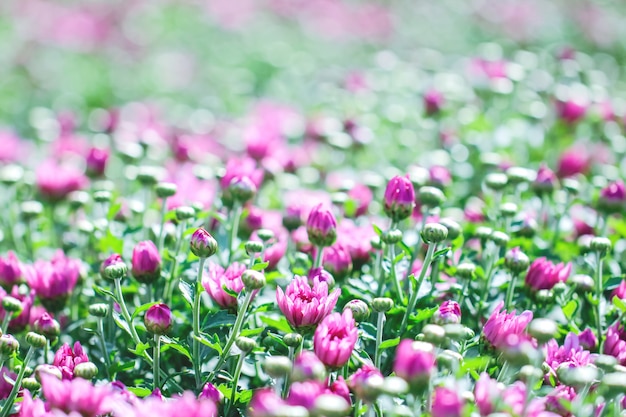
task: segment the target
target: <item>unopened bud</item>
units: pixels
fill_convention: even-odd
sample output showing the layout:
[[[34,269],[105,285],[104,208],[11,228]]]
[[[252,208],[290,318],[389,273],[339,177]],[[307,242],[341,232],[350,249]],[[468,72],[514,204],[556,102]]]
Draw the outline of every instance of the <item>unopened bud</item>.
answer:
[[[370,315],[370,310],[368,306],[364,301],[360,300],[352,300],[345,305],[344,310],[349,309],[352,311],[352,315],[356,323],[367,321]]]
[[[299,347],[302,342],[302,335],[301,335],[297,333],[287,333],[283,338],[284,343],[289,347]]]
[[[263,364],[263,368],[267,374],[271,377],[276,379],[281,378],[287,375],[291,372],[292,366],[292,362],[288,357],[284,356],[271,356],[266,358]]]
[[[74,375],[84,379],[90,380],[94,378],[97,374],[98,370],[95,364],[91,362],[83,362],[75,365],[73,373]]]
[[[42,364],[37,366],[34,371],[34,374],[37,381],[41,383],[42,379],[42,375],[49,375],[53,376],[59,380],[62,380],[62,373],[59,367],[51,365],[46,364]]]
[[[106,267],[103,272],[104,277],[109,280],[114,280],[121,279],[125,277],[127,273],[127,266],[123,263],[117,263]]]
[[[438,207],[442,205],[445,200],[445,196],[443,192],[438,188],[430,186],[424,186],[419,188],[419,192],[418,193],[420,202],[424,205],[428,207]]]
[[[594,282],[593,278],[588,275],[578,274],[573,276],[570,280],[576,287],[578,291],[585,292],[591,292],[594,288]]]
[[[577,388],[581,388],[585,386],[590,385],[596,381],[598,376],[598,371],[596,367],[590,366],[583,366],[570,368],[568,364],[563,364],[557,368],[557,375],[560,381],[567,385]]]
[[[525,271],[529,267],[530,261],[527,255],[524,254],[520,249],[516,247],[508,251],[505,255],[505,265],[509,270],[515,274],[518,274]]]
[[[390,298],[384,297],[373,298],[371,305],[373,310],[377,312],[386,312],[392,309],[394,305],[394,301]]]
[[[5,296],[2,300],[2,305],[5,311],[13,313],[17,316],[23,310],[23,306],[20,300],[10,296]]]
[[[349,413],[350,405],[343,397],[333,394],[322,394],[315,400],[312,412],[313,416],[336,417],[344,417]]]
[[[579,193],[580,187],[580,183],[576,180],[572,178],[566,178],[562,180],[562,185],[565,190],[570,194],[572,195],[576,195]]]
[[[246,242],[244,246],[245,246],[246,253],[250,256],[257,254],[262,252],[264,247],[263,243],[258,241],[253,241],[251,240]]]
[[[505,233],[500,231],[493,231],[489,237],[490,240],[500,247],[506,247],[506,246],[510,240],[509,236]]]
[[[515,203],[509,202],[507,202],[500,205],[500,212],[502,216],[507,217],[512,217],[516,215],[518,211],[518,207]]]
[[[112,196],[111,192],[107,191],[98,191],[93,194],[93,198],[95,202],[99,203],[103,203],[110,202],[112,198]]]
[[[528,183],[532,181],[535,175],[532,171],[526,168],[520,167],[512,167],[507,170],[506,174],[508,179],[508,182],[515,185],[523,183]]]
[[[29,378],[24,378],[22,381],[22,386],[26,389],[30,391],[35,391],[41,388],[41,385],[35,378],[31,377],[27,377]]]
[[[260,289],[264,287],[266,283],[266,278],[262,272],[248,269],[244,271],[241,277],[243,283],[246,289],[250,291]]]
[[[608,238],[602,237],[594,237],[590,242],[590,249],[595,252],[598,252],[602,257],[610,250],[612,246],[611,242]]]
[[[529,326],[529,334],[537,340],[541,344],[546,343],[557,335],[558,331],[558,327],[556,323],[552,320],[544,318],[537,318],[532,321]]]
[[[457,271],[456,273],[460,278],[465,279],[472,279],[474,276],[476,269],[476,268],[475,264],[467,262],[461,264],[457,267]]]
[[[218,244],[215,238],[208,232],[202,228],[198,228],[192,235],[190,241],[190,249],[192,253],[200,258],[207,258],[217,253],[218,249]]]
[[[519,372],[519,378],[525,383],[537,381],[541,379],[544,375],[543,371],[535,366],[529,365],[523,365]]]
[[[244,203],[252,199],[257,192],[257,188],[250,178],[243,176],[245,177],[236,177],[232,179],[228,187],[228,191],[235,201],[242,203]]]
[[[485,185],[489,188],[495,191],[499,191],[505,188],[508,182],[508,178],[507,178],[506,174],[500,173],[489,173],[485,178]]]
[[[47,341],[46,337],[40,334],[33,332],[28,332],[26,336],[26,339],[27,343],[33,347],[38,348],[42,348],[46,346],[47,342]]]
[[[236,339],[235,343],[236,345],[242,352],[247,353],[254,349],[257,345],[255,341],[253,339],[246,337],[241,336]]]
[[[615,367],[618,363],[617,359],[613,356],[604,354],[599,354],[594,357],[593,363],[600,369],[606,372],[614,372]]]
[[[626,393],[626,373],[620,372],[611,372],[613,373],[608,373],[603,376],[601,382],[602,386],[609,397],[615,397],[621,394]]]
[[[90,315],[101,318],[105,317],[108,315],[108,311],[109,309],[107,304],[101,303],[97,303],[89,306],[88,310]]]
[[[0,338],[0,357],[9,357],[19,350],[20,345],[17,339],[13,336],[9,334],[3,334]]]
[[[452,240],[456,239],[461,233],[462,231],[461,226],[455,221],[451,219],[447,218],[443,218],[438,221],[442,225],[448,230],[447,239]]]
[[[177,219],[178,221],[182,221],[191,219],[195,217],[195,211],[192,207],[188,206],[180,206],[175,209],[176,220]]]
[[[172,196],[176,194],[177,190],[177,185],[173,183],[167,182],[161,182],[156,185],[155,190],[157,197],[162,198],[167,198]]]
[[[424,242],[429,244],[434,243],[438,243],[443,241],[447,238],[448,232],[447,228],[441,224],[435,223],[427,223],[421,233],[422,238]]]
[[[39,216],[43,211],[43,204],[38,201],[26,201],[20,204],[20,208],[22,217],[27,220],[35,218]]]
[[[89,201],[89,195],[87,192],[78,190],[71,192],[68,196],[68,202],[72,210],[76,210],[80,208],[85,206]]]
[[[397,229],[393,229],[383,234],[381,238],[384,243],[392,245],[396,244],[402,241],[403,235],[402,231]]]
[[[493,231],[491,228],[485,226],[481,226],[475,229],[475,236],[480,239],[483,240],[489,239]]]
[[[438,325],[431,324],[427,324],[422,331],[424,335],[424,340],[431,343],[435,345],[440,345],[444,343],[446,339],[446,336],[444,328]]]
[[[275,237],[275,235],[273,231],[269,229],[258,229],[256,232],[257,236],[265,243],[269,242],[269,241]]]

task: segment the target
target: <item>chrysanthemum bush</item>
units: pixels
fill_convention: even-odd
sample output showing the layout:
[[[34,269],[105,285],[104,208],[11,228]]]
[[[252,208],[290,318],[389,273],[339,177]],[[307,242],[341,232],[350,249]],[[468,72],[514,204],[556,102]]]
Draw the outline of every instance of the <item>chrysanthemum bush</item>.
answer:
[[[233,99],[234,90],[203,101],[145,100],[92,109],[93,104],[76,105],[74,113],[37,107],[0,135],[0,231],[0,417],[107,416],[427,416],[596,417],[624,415],[626,407],[626,242],[624,166],[624,114],[619,102],[620,78],[612,59],[553,47],[503,48],[487,43],[475,57],[446,56],[432,51],[376,51],[368,68],[315,75],[242,59],[239,70],[275,93],[287,79],[295,91],[312,82],[321,87],[288,104],[266,99]],[[299,14],[288,8],[279,15]],[[199,29],[191,24],[187,36]]]

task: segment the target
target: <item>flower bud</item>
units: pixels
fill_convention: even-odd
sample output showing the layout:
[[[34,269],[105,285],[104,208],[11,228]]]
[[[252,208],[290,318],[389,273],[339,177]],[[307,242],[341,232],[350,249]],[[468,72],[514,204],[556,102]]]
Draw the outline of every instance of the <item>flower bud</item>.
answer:
[[[48,313],[44,313],[43,315],[34,322],[34,330],[38,333],[44,335],[48,340],[53,341],[57,338],[60,333],[60,325],[58,321],[51,317]]]
[[[284,343],[289,347],[297,347],[301,344],[303,339],[301,334],[296,333],[287,333],[283,338]]]
[[[615,367],[618,363],[617,359],[613,356],[604,354],[597,354],[593,361],[594,365],[606,372],[614,372]]]
[[[409,387],[407,383],[403,378],[396,376],[391,376],[384,378],[382,389],[383,393],[388,395],[394,397],[400,396],[408,392]]]
[[[156,168],[148,166],[141,166],[138,171],[136,178],[142,185],[147,186],[152,186],[156,184],[158,180],[158,174]]]
[[[13,297],[9,296],[5,296],[2,300],[2,307],[3,307],[5,311],[13,313],[15,315],[19,315],[23,309],[23,306],[21,301]]]
[[[445,350],[437,355],[437,364],[449,370],[454,374],[458,371],[460,363],[463,361],[463,356],[458,353],[451,350]]]
[[[423,328],[422,332],[424,335],[424,341],[431,343],[434,345],[441,345],[446,341],[446,336],[444,328],[438,325],[432,324],[428,324]]]
[[[159,303],[150,307],[146,312],[144,316],[144,323],[148,332],[158,335],[162,335],[168,333],[173,324],[173,319],[171,310],[165,303]]]
[[[508,177],[508,182],[515,185],[523,183],[528,183],[534,179],[534,175],[533,171],[523,167],[511,167],[506,171],[507,179]]]
[[[489,239],[493,231],[490,227],[481,226],[475,229],[475,236],[480,239],[483,240]]]
[[[518,210],[518,206],[514,203],[510,202],[507,202],[500,205],[500,214],[505,217],[509,218],[513,217],[517,214]]]
[[[253,339],[246,337],[241,336],[236,339],[235,343],[236,345],[242,352],[247,353],[254,349],[257,345],[255,341]]]
[[[527,270],[529,266],[530,262],[529,258],[518,248],[520,247],[516,247],[506,252],[504,261],[505,265],[512,273],[517,274],[521,273]]]
[[[94,201],[98,203],[106,203],[111,201],[112,197],[112,196],[111,192],[107,191],[96,191],[98,192],[94,192],[93,197]]]
[[[608,238],[602,237],[594,237],[590,242],[590,249],[595,252],[598,252],[602,257],[610,250],[612,246],[611,242]]]
[[[580,189],[580,183],[576,180],[572,178],[566,178],[562,180],[562,185],[565,190],[571,195],[574,196],[578,194]]]
[[[321,247],[331,246],[335,242],[337,235],[336,229],[337,225],[335,218],[331,211],[323,207],[322,204],[318,204],[309,214],[306,227],[309,240],[312,244]]]
[[[125,277],[127,273],[127,267],[125,263],[121,262],[120,263],[116,263],[105,267],[101,274],[106,279],[110,280],[114,280],[121,279]]]
[[[157,197],[162,198],[167,198],[172,196],[176,194],[177,190],[177,185],[173,183],[169,182],[160,182],[156,185],[155,190]]]
[[[383,234],[381,238],[384,243],[389,244],[391,245],[396,244],[402,241],[403,234],[401,230],[395,229],[393,229]]]
[[[214,402],[216,405],[221,403],[224,399],[224,395],[214,385],[209,382],[207,382],[204,386],[201,392],[198,397],[200,399],[208,399]]]
[[[9,165],[5,165],[0,171],[0,182],[6,185],[10,185],[14,184],[18,182],[23,179],[24,173],[24,169],[18,165],[11,164]]]
[[[242,204],[247,202],[253,198],[257,191],[257,188],[253,181],[249,177],[245,176],[235,176],[231,181],[228,187],[227,193],[236,201]]]
[[[510,240],[509,236],[507,234],[500,231],[493,231],[489,237],[490,240],[500,247],[506,247],[506,246]]]
[[[386,312],[390,310],[394,307],[394,302],[391,298],[383,297],[373,298],[371,305],[373,310],[380,313],[381,312]]]
[[[158,250],[155,244],[151,241],[142,241],[137,244],[133,250],[132,259],[132,275],[140,283],[150,284],[156,281],[160,277],[161,269],[161,258]]]
[[[38,201],[26,201],[22,202],[20,206],[21,216],[26,220],[32,219],[38,217],[43,211],[43,205]]]
[[[557,368],[557,375],[560,381],[565,384],[577,388],[582,388],[595,382],[598,377],[598,369],[592,366],[582,366],[570,368],[570,364],[563,364]]]
[[[36,380],[41,383],[42,379],[42,375],[49,375],[54,377],[58,379],[58,380],[62,380],[62,373],[59,367],[52,365],[45,364],[41,364],[35,368],[34,373]]]
[[[101,303],[96,303],[98,304],[93,304],[89,306],[88,310],[90,315],[101,318],[105,317],[108,315],[108,311],[109,309],[107,304]]]
[[[281,378],[287,375],[291,372],[292,366],[292,362],[288,357],[284,356],[271,356],[267,357],[263,363],[263,368],[267,374],[271,377],[276,379]]]
[[[557,178],[554,172],[545,166],[541,166],[537,172],[537,175],[535,179],[532,184],[533,190],[538,194],[551,193],[555,189],[558,182]]]
[[[408,177],[395,176],[388,182],[384,196],[384,212],[394,223],[408,218],[411,214],[415,205],[415,193],[413,185]]]
[[[459,341],[463,341],[467,339],[466,332],[466,327],[460,324],[454,323],[449,323],[443,325],[446,337],[452,340]]]
[[[519,372],[519,379],[526,383],[533,382],[540,380],[544,375],[543,370],[531,365],[523,365]]]
[[[269,242],[269,241],[275,237],[275,235],[273,231],[272,230],[263,228],[264,229],[258,229],[256,232],[257,236],[265,243]]]
[[[264,287],[266,283],[266,278],[262,272],[248,269],[244,271],[241,277],[243,283],[247,291],[251,291],[260,289]]]
[[[40,334],[33,332],[28,332],[26,335],[26,340],[28,344],[35,348],[42,348],[46,346],[47,342],[47,341],[46,337]]]
[[[188,206],[180,206],[175,209],[175,215],[177,220],[179,221],[183,221],[187,220],[192,219],[195,217],[195,211],[192,207]]]
[[[315,400],[313,408],[311,411],[313,416],[336,417],[344,417],[349,413],[350,405],[343,397],[333,394],[322,394]]]
[[[594,288],[594,282],[593,278],[588,275],[578,274],[573,276],[570,280],[576,287],[578,291],[585,292],[591,292]]]
[[[456,274],[461,278],[464,279],[472,279],[474,276],[476,269],[476,268],[475,264],[467,262],[465,262],[459,265],[458,265]]]
[[[370,311],[368,305],[364,301],[360,300],[352,300],[345,305],[344,310],[348,309],[352,310],[352,315],[354,319],[357,323],[367,321],[370,315]]]
[[[0,338],[0,358],[4,358],[9,357],[19,350],[20,345],[17,339],[13,336],[9,334],[3,334]]]
[[[432,208],[441,206],[445,201],[445,196],[443,192],[438,188],[430,186],[424,186],[419,188],[419,201],[424,205]]]
[[[429,244],[434,243],[438,243],[444,241],[448,235],[448,231],[446,227],[440,224],[436,223],[427,223],[421,233],[422,238],[424,242]]]
[[[323,381],[326,377],[326,368],[323,362],[311,351],[304,350],[297,355],[294,361],[291,376],[292,380],[296,382],[311,380]]]
[[[71,192],[68,196],[68,202],[72,210],[76,210],[80,208],[85,206],[89,201],[89,195],[87,192],[78,190]]]
[[[264,246],[262,242],[254,241],[250,240],[245,243],[245,249],[247,254],[252,257],[253,255],[261,253],[263,250]]]
[[[437,324],[441,324],[458,323],[461,321],[461,310],[459,305],[457,302],[450,300],[443,302],[435,313],[433,317],[433,321]]]
[[[218,244],[211,234],[203,228],[198,228],[192,235],[190,241],[190,249],[192,253],[196,256],[200,258],[207,258],[217,253],[218,248]]]
[[[600,191],[600,195],[598,201],[598,208],[607,213],[615,213],[623,210],[624,204],[626,201],[626,187],[622,181],[619,180],[611,183]]]
[[[556,323],[552,320],[543,318],[537,318],[532,321],[529,325],[528,333],[533,337],[541,344],[546,343],[555,337],[558,333],[558,327]]]
[[[22,386],[26,389],[33,392],[41,388],[41,385],[35,378],[31,377],[27,377],[29,378],[23,378],[22,382]]]
[[[517,225],[513,230],[516,235],[529,238],[534,236],[539,226],[536,220],[532,217],[528,217],[523,220],[521,224]]]
[[[447,218],[443,218],[438,221],[442,225],[446,228],[448,232],[447,239],[452,240],[456,239],[462,232],[461,226],[458,223],[451,219]]]
[[[615,397],[626,392],[626,373],[622,372],[611,372],[613,373],[608,373],[603,376],[601,381],[601,385],[604,389],[608,397]]]
[[[74,376],[89,380],[93,379],[98,373],[98,369],[96,365],[91,362],[83,362],[75,365],[73,372]]]
[[[505,188],[508,182],[508,178],[506,174],[500,173],[489,173],[485,178],[485,185],[489,188],[495,191],[499,191]]]

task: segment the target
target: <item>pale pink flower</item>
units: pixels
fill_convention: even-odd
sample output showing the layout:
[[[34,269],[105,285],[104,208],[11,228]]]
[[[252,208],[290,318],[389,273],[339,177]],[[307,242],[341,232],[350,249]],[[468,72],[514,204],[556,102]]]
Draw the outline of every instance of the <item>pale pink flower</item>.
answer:
[[[318,326],[315,332],[313,341],[315,353],[322,362],[329,367],[338,368],[348,362],[352,353],[358,337],[358,330],[350,309],[345,309],[343,314],[335,313],[328,315]]]

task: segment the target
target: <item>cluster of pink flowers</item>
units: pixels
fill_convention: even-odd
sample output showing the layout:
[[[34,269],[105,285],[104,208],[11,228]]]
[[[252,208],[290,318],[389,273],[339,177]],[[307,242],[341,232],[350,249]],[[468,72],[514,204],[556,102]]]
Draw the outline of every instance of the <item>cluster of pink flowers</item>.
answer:
[[[519,338],[516,340],[530,340],[530,336],[526,332],[526,328],[533,318],[533,313],[530,311],[524,311],[521,315],[516,315],[515,311],[509,313],[502,311],[504,306],[504,302],[499,302],[495,309],[483,327],[483,334],[485,338],[491,345],[497,349],[504,348],[507,344],[507,339],[512,336]]]

